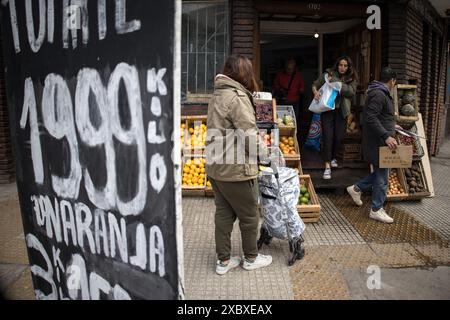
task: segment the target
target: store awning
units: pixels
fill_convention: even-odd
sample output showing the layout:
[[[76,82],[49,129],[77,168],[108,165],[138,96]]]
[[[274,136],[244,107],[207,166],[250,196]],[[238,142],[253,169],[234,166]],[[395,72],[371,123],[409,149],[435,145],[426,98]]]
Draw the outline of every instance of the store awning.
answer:
[[[446,17],[448,12],[449,17],[450,15],[450,2],[447,0],[429,0],[432,5],[436,10],[441,17]]]

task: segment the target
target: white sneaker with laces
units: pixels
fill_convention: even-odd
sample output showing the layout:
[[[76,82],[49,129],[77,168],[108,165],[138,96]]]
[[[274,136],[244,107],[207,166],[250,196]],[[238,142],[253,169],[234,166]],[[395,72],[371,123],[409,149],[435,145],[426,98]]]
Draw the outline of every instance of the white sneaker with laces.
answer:
[[[323,175],[323,179],[327,179],[325,180],[331,179],[331,168],[326,168]]]
[[[235,257],[231,257],[228,263],[229,264],[224,264],[222,261],[218,260],[216,266],[216,273],[220,275],[224,275],[226,273],[230,270],[240,265],[241,259],[240,257],[234,256]]]
[[[331,167],[336,168],[338,167],[338,164],[336,159],[333,159],[331,162]]]
[[[249,271],[268,266],[272,263],[272,258],[270,255],[266,255],[258,254],[258,255],[254,261],[249,261],[245,258],[244,257],[242,266],[244,269]]]
[[[355,185],[352,185],[346,188],[347,192],[351,197],[356,205],[358,206],[362,206],[363,203],[361,199],[361,194],[363,193],[355,191],[354,186]]]
[[[386,223],[393,223],[394,221],[394,219],[389,216],[385,211],[384,208],[382,208],[375,212],[371,209],[369,217],[375,220]]]

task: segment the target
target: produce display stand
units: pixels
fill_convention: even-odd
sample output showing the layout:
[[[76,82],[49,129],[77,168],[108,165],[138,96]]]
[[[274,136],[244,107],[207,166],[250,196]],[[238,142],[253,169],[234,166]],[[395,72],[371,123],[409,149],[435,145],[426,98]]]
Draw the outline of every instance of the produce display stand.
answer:
[[[398,179],[398,181],[401,187],[404,192],[403,192],[399,194],[387,194],[387,200],[390,201],[402,201],[407,199],[408,198],[408,194],[406,191],[406,183],[404,175],[401,169],[391,169],[390,172],[390,177],[394,171]],[[391,178],[389,178],[389,184],[388,188],[392,187],[391,186]]]
[[[387,201],[400,201],[419,200],[427,197],[434,196],[434,191],[430,166],[425,136],[421,114],[418,112],[418,118],[408,129],[412,132],[416,133],[419,137],[413,142],[417,144],[418,151],[417,154],[413,155],[413,163],[412,167],[418,167],[418,175],[415,179],[417,183],[423,185],[424,190],[419,192],[411,192],[411,187],[408,182],[407,169],[390,169],[397,171],[399,176],[399,181],[407,194],[395,195],[387,195]],[[407,90],[414,86],[406,86]],[[399,123],[401,126],[405,123],[403,119],[403,122]]]
[[[206,125],[207,116],[205,115],[196,115],[192,116],[185,116],[184,118],[184,122],[186,126],[186,129],[184,134],[183,149],[183,154],[188,154],[186,155],[195,154],[200,154],[198,155],[204,154],[205,148],[205,146],[195,146],[188,144],[187,139],[188,136],[189,138],[192,134],[189,131],[190,128],[194,129],[193,128],[198,125],[202,125],[202,124]]]
[[[264,93],[256,93],[256,97],[261,96],[261,98],[254,98],[253,101],[255,105],[257,121],[268,121],[275,122],[277,116],[276,111],[277,107],[276,104],[276,100],[272,98],[273,97],[267,95],[263,97],[263,96],[260,95]],[[264,108],[265,110],[266,106],[270,106],[271,111],[270,114],[266,114]]]
[[[301,160],[300,159],[296,160],[289,160],[285,159],[286,167],[293,168],[293,169],[297,169],[300,175],[303,175],[303,172],[301,164]]]
[[[319,221],[320,217],[321,206],[317,195],[314,188],[310,175],[299,175],[300,183],[304,182],[304,184],[307,189],[310,196],[310,204],[300,205],[299,203],[297,206],[297,210],[300,216],[305,223],[314,223]]]
[[[182,181],[182,196],[204,196],[205,194],[206,182],[207,178],[205,173],[205,177],[202,185],[198,186],[191,186],[185,185]],[[182,160],[182,176],[183,174],[183,170],[187,161],[187,160],[200,159],[205,159],[205,155],[183,155]]]
[[[421,138],[419,138],[420,143],[423,148],[424,154],[424,155],[421,160],[424,171],[426,182],[427,180],[428,188],[430,193],[430,197],[434,197],[435,193],[434,190],[433,179],[431,171],[431,167],[429,159],[427,144],[427,142],[425,138],[425,132],[422,120],[422,116],[420,112],[419,115],[418,113],[419,119],[416,123],[417,133]]]
[[[360,143],[344,143],[341,149],[338,153],[338,157],[345,162],[350,161],[361,161],[362,157],[362,148]]]
[[[418,167],[419,169],[419,173],[418,180],[417,182],[422,184],[424,187],[424,191],[418,192],[411,192],[411,188],[407,182],[405,183],[406,185],[406,189],[408,193],[408,195],[407,199],[410,200],[419,200],[426,197],[430,196],[431,194],[429,191],[429,189],[424,172],[423,166],[421,161],[413,161],[413,167]],[[401,169],[405,182],[408,178],[407,177],[406,170],[408,169]]]
[[[360,112],[358,112],[354,106],[353,110],[347,118],[346,131],[344,138],[344,144],[346,142],[345,141],[354,142],[361,142],[362,134],[359,123],[359,116]]]
[[[393,88],[392,92],[396,122],[401,126],[406,129],[410,129],[419,118],[418,116],[419,110],[417,95],[417,86],[415,85],[398,84]],[[414,109],[413,113],[410,115],[402,115],[402,105],[411,104]],[[414,99],[406,103],[401,98],[408,93],[414,96],[410,99]],[[410,98],[411,96],[407,97]]]
[[[284,154],[283,152],[283,155],[286,160],[286,161],[291,160],[300,160],[300,150],[296,134],[288,136],[286,135],[280,135],[280,147],[282,150],[282,141],[283,137],[291,138],[292,136],[294,145],[293,146],[295,154]]]
[[[413,160],[421,160],[424,155],[424,151],[422,146],[418,137],[407,137],[397,132],[396,139],[399,145],[412,145],[413,147]],[[410,130],[411,132],[416,133],[417,133],[417,129],[415,124]],[[405,140],[410,140],[413,142],[411,143],[405,143]]]
[[[277,112],[277,122],[279,129],[280,136],[281,135],[293,136],[296,135],[297,127],[295,112],[294,111],[293,106],[289,105],[279,105],[278,104],[276,114]],[[293,120],[294,126],[288,126],[284,124],[283,120],[285,116],[290,116]]]
[[[207,197],[214,197],[214,193],[212,187],[210,187],[207,185],[205,185],[205,190],[204,195]],[[208,178],[206,175],[206,182],[208,182]]]
[[[260,135],[263,139],[266,144],[266,147],[278,147],[279,143],[279,133],[278,126],[276,123],[272,122],[257,122],[257,126],[259,130]],[[270,136],[270,141],[268,141],[264,138],[264,134]]]

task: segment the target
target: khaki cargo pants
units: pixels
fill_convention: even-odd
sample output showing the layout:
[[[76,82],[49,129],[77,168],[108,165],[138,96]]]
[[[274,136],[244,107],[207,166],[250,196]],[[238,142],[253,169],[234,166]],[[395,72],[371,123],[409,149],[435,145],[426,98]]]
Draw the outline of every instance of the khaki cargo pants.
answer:
[[[257,179],[235,182],[227,182],[214,180],[210,178],[215,197],[216,212],[215,215],[215,232],[216,252],[219,260],[224,261],[230,259],[231,247],[231,234],[235,220],[239,218],[239,225],[241,233],[243,250],[246,258],[253,259],[258,255],[257,242],[259,218],[258,201],[259,193]]]

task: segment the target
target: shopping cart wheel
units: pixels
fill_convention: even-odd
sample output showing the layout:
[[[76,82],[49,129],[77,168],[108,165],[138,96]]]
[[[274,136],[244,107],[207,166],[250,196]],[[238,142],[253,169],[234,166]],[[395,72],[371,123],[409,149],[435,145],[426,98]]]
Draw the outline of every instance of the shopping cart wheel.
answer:
[[[260,233],[260,237],[257,243],[258,250],[259,249],[261,248],[263,244],[269,245],[271,243],[272,239],[272,238],[267,230],[263,227],[261,227]]]
[[[291,251],[292,255],[289,261],[288,260],[288,265],[291,266],[298,260],[302,259],[304,257],[305,253],[305,251],[302,245],[303,240],[301,239],[297,239],[295,240],[290,240],[289,243],[290,249],[292,249]]]

